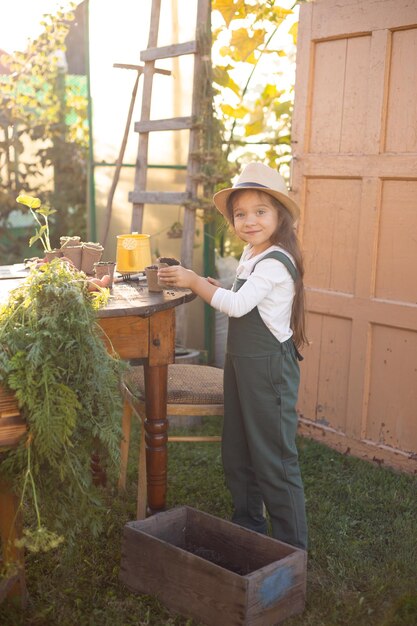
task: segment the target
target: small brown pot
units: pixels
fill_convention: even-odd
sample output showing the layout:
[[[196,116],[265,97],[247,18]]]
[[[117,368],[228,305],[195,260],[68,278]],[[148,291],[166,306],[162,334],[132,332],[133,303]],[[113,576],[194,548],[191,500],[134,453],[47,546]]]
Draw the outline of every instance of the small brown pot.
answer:
[[[99,262],[101,259],[104,248],[99,244],[88,243],[90,244],[83,244],[82,249],[82,257],[81,270],[88,275],[94,275],[94,263]]]
[[[57,249],[53,249],[55,250],[47,251],[45,253],[45,255],[44,255],[47,261],[48,262],[52,261],[55,258],[59,258],[63,256],[61,250]]]
[[[104,277],[102,276],[109,275],[110,277],[110,281],[109,288],[113,287],[114,274],[116,263],[114,262],[100,261],[95,263],[94,264],[94,271],[96,278],[100,279]]]
[[[162,292],[164,288],[165,285],[158,280],[158,269],[161,267],[166,267],[169,265],[166,263],[159,263],[145,268],[145,272],[147,280],[148,292]]]
[[[63,249],[64,255],[67,258],[73,263],[77,270],[81,270],[82,254],[82,245],[77,245],[75,246],[68,246]]]

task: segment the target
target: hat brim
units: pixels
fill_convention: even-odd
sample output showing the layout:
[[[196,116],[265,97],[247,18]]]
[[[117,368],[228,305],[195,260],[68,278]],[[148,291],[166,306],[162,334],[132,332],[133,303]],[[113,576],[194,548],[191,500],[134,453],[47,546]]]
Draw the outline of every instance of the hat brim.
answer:
[[[264,192],[278,200],[284,207],[286,207],[291,214],[294,220],[298,219],[300,215],[300,210],[296,202],[285,194],[266,187],[255,186],[250,184],[246,185],[241,184],[240,186],[221,190],[213,196],[213,201],[217,209],[223,214],[226,219],[228,219],[227,208],[227,202],[229,197],[233,192],[241,190],[252,190]]]

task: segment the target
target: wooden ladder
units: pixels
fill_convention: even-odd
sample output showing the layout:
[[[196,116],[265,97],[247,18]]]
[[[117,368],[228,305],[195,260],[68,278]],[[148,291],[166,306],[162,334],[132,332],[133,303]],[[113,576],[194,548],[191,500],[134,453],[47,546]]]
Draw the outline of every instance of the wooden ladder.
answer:
[[[207,32],[210,22],[211,0],[198,0],[197,11],[195,40],[161,47],[157,47],[160,16],[161,0],[152,0],[148,48],[140,53],[140,59],[143,64],[143,85],[141,115],[140,121],[135,123],[134,130],[139,133],[138,149],[135,174],[134,189],[129,195],[129,201],[133,203],[131,228],[131,232],[142,232],[143,217],[145,204],[160,204],[184,206],[183,232],[181,254],[181,261],[184,266],[191,268],[195,230],[195,212],[201,168],[200,164],[201,134],[202,94],[204,90],[203,83],[211,64],[211,39]],[[153,81],[156,60],[176,57],[191,54],[195,54],[194,65],[191,116],[168,119],[151,120],[150,115]],[[185,192],[169,192],[147,191],[148,147],[149,133],[155,131],[173,131],[189,129],[189,144],[185,188]]]

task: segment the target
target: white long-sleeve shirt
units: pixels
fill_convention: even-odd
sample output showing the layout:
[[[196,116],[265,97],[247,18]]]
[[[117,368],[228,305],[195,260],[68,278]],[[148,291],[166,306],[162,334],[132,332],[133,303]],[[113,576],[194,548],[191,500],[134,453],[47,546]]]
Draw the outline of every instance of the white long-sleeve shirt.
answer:
[[[250,257],[251,247],[249,243],[243,251],[236,273],[237,278],[247,280],[236,293],[223,288],[218,288],[212,297],[211,306],[231,317],[240,317],[250,312],[253,308],[258,307],[259,314],[271,333],[282,343],[291,337],[293,333],[290,327],[291,309],[295,291],[293,280],[287,269],[283,264],[272,258],[258,262],[252,273],[252,268],[257,261],[272,251],[280,251],[287,255],[295,266],[294,260],[287,251],[276,245],[270,247],[259,255]]]

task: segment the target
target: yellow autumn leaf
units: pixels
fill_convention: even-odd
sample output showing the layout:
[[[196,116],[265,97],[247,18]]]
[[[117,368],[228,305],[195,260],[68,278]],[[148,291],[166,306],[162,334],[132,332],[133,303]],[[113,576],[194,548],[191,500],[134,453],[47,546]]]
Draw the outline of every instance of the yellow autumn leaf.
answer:
[[[298,26],[298,22],[295,22],[289,30],[289,34],[292,36],[294,44],[295,45],[297,44]]]
[[[266,31],[263,29],[258,29],[253,31],[253,35],[250,37],[247,29],[242,28],[234,31],[232,35],[230,45],[236,48],[239,54],[239,60],[243,61],[247,59],[255,49],[264,42]]]
[[[229,27],[230,23],[236,16],[241,18],[242,14],[242,10],[244,10],[245,2],[244,0],[212,0],[212,10],[216,10],[220,12],[225,22],[227,27]]]
[[[282,20],[286,18],[289,15],[293,14],[293,12],[291,9],[287,9],[279,6],[275,6],[273,7],[269,7],[269,11],[275,15],[275,16],[278,20]]]
[[[262,93],[262,97],[264,98],[271,99],[280,97],[280,96],[283,92],[282,90],[278,90],[277,86],[274,84],[267,84],[264,89]]]
[[[249,111],[247,108],[241,105],[237,107],[233,107],[230,105],[226,104],[222,104],[221,107],[220,107],[224,114],[230,117],[234,118],[241,119],[245,117]]]
[[[263,116],[257,118],[245,125],[245,135],[246,137],[259,134],[263,132],[264,130],[264,120]]]
[[[230,67],[215,66],[213,69],[213,82],[214,82],[222,87],[228,88],[232,90],[236,95],[240,96],[241,91],[240,87],[236,84],[230,76],[228,70]]]

